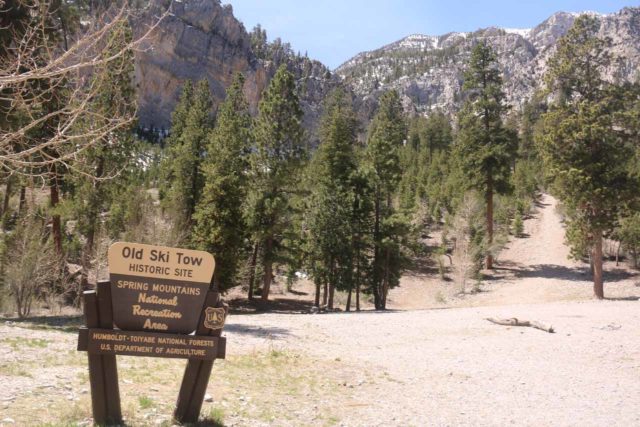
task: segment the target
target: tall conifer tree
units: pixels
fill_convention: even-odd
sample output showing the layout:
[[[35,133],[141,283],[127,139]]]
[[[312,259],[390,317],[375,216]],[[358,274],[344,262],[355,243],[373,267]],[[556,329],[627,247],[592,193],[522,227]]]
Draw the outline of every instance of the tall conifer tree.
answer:
[[[495,53],[492,48],[481,41],[473,49],[468,69],[465,75],[464,88],[467,92],[469,98],[459,115],[459,132],[456,147],[459,161],[471,187],[478,189],[485,196],[486,210],[486,230],[489,250],[486,256],[486,268],[493,269],[493,257],[490,252],[493,241],[494,215],[494,193],[505,194],[510,191],[510,181],[511,167],[516,150],[515,137],[503,125],[502,116],[506,109],[504,102],[505,95],[502,89],[502,81]]]
[[[316,284],[316,304],[319,300],[318,295],[321,284],[326,284],[328,289],[328,308],[333,309],[335,288],[352,291],[354,274],[354,239],[353,219],[354,199],[353,180],[357,165],[354,152],[357,130],[357,122],[355,114],[343,90],[337,89],[326,102],[324,115],[321,121],[321,144],[316,154],[311,168],[313,185],[311,200],[311,208],[308,214],[310,235],[309,239],[310,255],[314,280]]]
[[[547,77],[548,88],[555,98],[553,105],[542,117],[543,128],[537,137],[549,177],[554,185],[556,193],[567,208],[568,217],[567,238],[572,247],[574,256],[580,257],[589,252],[593,267],[594,295],[600,299],[604,298],[603,279],[603,238],[612,232],[621,213],[638,199],[639,182],[630,175],[629,160],[633,158],[635,149],[628,139],[634,133],[628,128],[634,124],[628,120],[624,88],[617,87],[606,81],[604,76],[611,59],[607,49],[611,40],[598,38],[599,21],[594,17],[582,16],[575,20],[573,27],[559,42],[556,54],[550,61]]]
[[[244,79],[243,74],[237,74],[232,84],[227,90],[226,99],[219,109],[216,124],[206,146],[206,156],[201,168],[204,181],[204,187],[194,215],[195,225],[192,237],[193,244],[199,249],[212,253],[216,260],[216,267],[213,284],[220,290],[228,289],[236,284],[235,276],[246,232],[243,216],[242,207],[246,192],[246,176],[248,165],[248,156],[251,143],[251,118],[246,100],[243,93]]]
[[[283,64],[277,71],[263,95],[259,105],[259,113],[254,129],[254,135],[256,146],[251,156],[250,190],[247,198],[246,215],[249,228],[255,241],[260,243],[263,268],[263,277],[262,300],[268,300],[270,287],[274,273],[273,268],[274,262],[283,259],[286,251],[282,244],[286,234],[291,231],[290,227],[292,194],[296,191],[300,165],[306,154],[303,141],[302,112],[297,94],[294,77]]]
[[[187,238],[192,224],[192,217],[201,192],[203,183],[202,172],[200,167],[213,122],[211,118],[212,104],[208,81],[204,78],[192,89],[187,81],[181,100],[174,113],[171,134],[167,146],[167,153],[163,163],[164,186],[163,193],[163,201],[170,214],[179,233],[184,233],[180,238]]]
[[[374,246],[373,269],[371,284],[376,309],[385,309],[388,290],[398,283],[401,263],[400,248],[397,240],[404,232],[400,226],[399,217],[394,216],[394,197],[402,172],[400,163],[399,152],[405,140],[407,131],[399,96],[395,90],[386,93],[381,97],[379,108],[370,126],[367,148],[365,156],[373,190],[374,204],[374,225],[373,236]]]

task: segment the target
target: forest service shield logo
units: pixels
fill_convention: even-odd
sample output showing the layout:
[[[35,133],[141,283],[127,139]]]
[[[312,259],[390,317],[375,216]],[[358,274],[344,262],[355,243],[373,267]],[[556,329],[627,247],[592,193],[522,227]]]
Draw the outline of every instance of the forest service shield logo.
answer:
[[[222,329],[224,325],[225,321],[225,308],[217,308],[209,307],[205,309],[205,316],[204,325],[205,327],[213,330]]]

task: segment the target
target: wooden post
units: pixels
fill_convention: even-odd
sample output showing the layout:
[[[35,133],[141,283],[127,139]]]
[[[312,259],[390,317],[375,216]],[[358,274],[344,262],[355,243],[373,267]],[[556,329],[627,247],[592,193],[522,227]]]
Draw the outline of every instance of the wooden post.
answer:
[[[105,392],[107,407],[107,423],[122,424],[122,418],[116,357],[115,355],[103,355],[103,364],[105,388]],[[99,327],[102,329],[113,329],[113,314],[111,292],[111,285],[109,281],[102,281],[98,283],[98,297]]]
[[[174,419],[181,423],[194,423],[198,421],[199,416],[214,361],[204,360],[196,360],[190,359],[187,364],[183,378],[174,414]],[[222,330],[212,331],[208,329],[204,326],[204,320],[205,312],[203,308],[196,333],[196,335],[208,335],[220,337]],[[218,306],[220,302],[218,293],[213,291],[209,291],[205,301],[204,307],[211,307]]]
[[[89,372],[94,423],[102,425],[117,425],[122,423],[122,419],[117,370],[116,355],[101,355],[89,353]],[[87,291],[83,292],[84,300],[84,310],[86,321],[86,326],[90,328],[113,329],[113,320],[110,283],[107,281],[98,283],[98,291]]]
[[[88,353],[89,377],[90,381],[92,405],[92,411],[95,424],[106,424],[107,420],[107,409],[104,382],[103,360],[101,355]],[[96,328],[99,326],[98,313],[98,305],[96,292],[92,290],[83,292],[84,302],[84,313],[86,321],[87,328]]]

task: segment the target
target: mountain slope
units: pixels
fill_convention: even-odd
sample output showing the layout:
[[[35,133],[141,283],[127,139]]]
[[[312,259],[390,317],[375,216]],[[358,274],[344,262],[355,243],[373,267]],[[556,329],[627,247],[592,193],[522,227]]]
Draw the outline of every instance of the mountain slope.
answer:
[[[424,113],[436,108],[449,112],[455,111],[460,105],[464,69],[470,56],[473,45],[479,41],[486,41],[495,48],[503,73],[507,100],[510,104],[518,106],[531,97],[535,90],[541,87],[548,59],[554,51],[556,43],[569,29],[579,14],[558,12],[533,29],[504,29],[492,27],[469,33],[450,33],[439,36],[432,36],[415,34],[371,52],[360,53],[340,66],[336,72],[351,89],[359,96],[365,109],[372,109],[378,96],[386,90],[395,89],[401,93],[406,110]],[[600,22],[600,36],[612,38],[612,54],[616,60],[608,74],[609,79],[627,81],[639,78],[640,56],[640,8],[625,8],[615,14],[603,15],[587,12],[596,16]]]

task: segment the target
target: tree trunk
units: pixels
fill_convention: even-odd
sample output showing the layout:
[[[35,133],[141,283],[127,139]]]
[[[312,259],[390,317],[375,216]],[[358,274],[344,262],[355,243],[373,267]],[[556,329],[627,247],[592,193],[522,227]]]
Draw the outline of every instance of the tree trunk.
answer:
[[[616,266],[619,266],[619,258],[621,247],[621,242],[618,242],[618,244],[616,252]]]
[[[334,306],[335,283],[335,261],[333,260],[332,259],[331,266],[329,285],[329,295],[327,305],[328,310],[333,310]]]
[[[333,310],[334,306],[334,301],[335,287],[333,283],[330,283],[329,286],[329,295],[328,302],[327,306],[328,310]]]
[[[100,194],[102,183],[100,180],[96,180],[92,189],[92,194],[89,195],[88,200],[87,212],[88,226],[86,238],[85,250],[84,250],[87,260],[91,258],[94,252],[96,232],[98,228],[100,220],[100,205],[102,194]],[[104,165],[105,161],[103,156],[101,156],[97,159],[97,163],[95,171],[95,177],[102,178],[104,174]]]
[[[315,294],[314,305],[315,307],[319,307],[320,305],[320,301],[321,285],[320,281],[315,280]]]
[[[54,213],[52,216],[52,232],[55,250],[58,255],[62,255],[62,241],[61,218],[59,214]],[[55,165],[52,168],[52,175],[50,183],[50,206],[53,210],[59,205],[59,187],[58,178]]]
[[[493,243],[493,236],[494,232],[493,227],[493,185],[492,178],[489,176],[486,195],[486,220],[487,234],[489,249],[490,250]],[[493,255],[489,252],[486,257],[486,269],[493,269]]]
[[[348,290],[348,295],[345,310],[346,312],[350,312],[351,310],[351,304],[352,296],[353,286],[351,283]]]
[[[361,278],[360,271],[360,248],[358,243],[358,248],[356,254],[357,258],[356,265],[356,311],[360,311],[360,282]]]
[[[251,301],[253,300],[255,273],[257,262],[257,258],[259,247],[257,240],[254,244],[254,247],[250,264],[250,268],[248,284],[248,300]]]
[[[594,293],[597,299],[604,299],[603,282],[603,261],[602,238],[602,231],[597,231],[594,235],[594,243],[592,259],[593,259],[594,272],[593,276],[594,284]]]
[[[388,247],[385,251],[384,279],[383,283],[382,298],[382,309],[385,310],[386,306],[387,297],[389,289],[390,271],[390,250]]]
[[[273,238],[269,237],[266,242],[265,253],[263,285],[261,297],[262,301],[267,301],[269,297],[270,287],[272,279],[273,269],[273,263],[271,259],[271,254],[273,247]]]
[[[19,204],[18,211],[18,215],[21,216],[25,214],[26,212],[26,186],[22,185],[20,189]]]
[[[326,307],[328,303],[328,282],[325,278],[325,280],[323,280],[323,292],[322,305]]]
[[[13,177],[9,177],[6,181],[5,191],[3,203],[2,208],[2,216],[7,216],[9,208],[10,201],[12,190],[14,178]]]
[[[381,309],[382,305],[381,306],[380,284],[381,280],[379,263],[380,263],[380,221],[380,200],[381,196],[379,190],[377,190],[375,200],[375,209],[374,232],[374,249],[373,272],[373,284],[372,288],[374,297],[374,305],[376,310]]]

